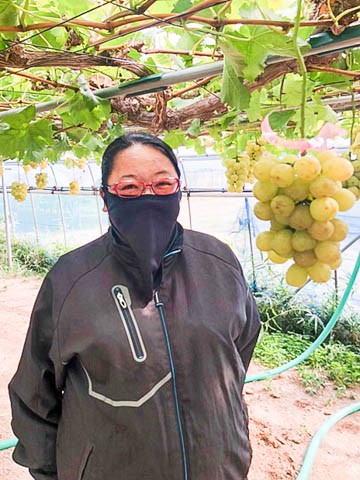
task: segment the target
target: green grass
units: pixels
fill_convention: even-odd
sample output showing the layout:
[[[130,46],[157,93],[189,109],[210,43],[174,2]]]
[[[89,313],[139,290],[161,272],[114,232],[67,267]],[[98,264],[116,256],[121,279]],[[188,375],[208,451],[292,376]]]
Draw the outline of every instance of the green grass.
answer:
[[[285,285],[283,279],[279,282],[272,282],[270,278],[265,286],[258,288],[254,294],[264,330],[268,332],[297,333],[306,336],[311,340],[315,340],[323,330],[332,317],[337,305],[334,295],[331,295],[327,298],[323,298],[321,303],[315,303],[314,300],[297,295]],[[360,349],[360,314],[346,304],[341,315],[328,340],[338,342]],[[271,285],[270,289],[267,285]]]
[[[7,258],[5,234],[4,229],[2,229],[0,224],[0,273],[3,275],[17,275],[21,274],[25,276],[34,275],[42,278],[47,273],[56,262],[60,255],[64,254],[71,249],[59,244],[55,244],[48,248],[39,247],[28,241],[22,241],[15,239],[11,241],[13,261],[13,268],[10,269],[7,262]]]
[[[311,356],[300,365],[297,368],[298,373],[307,391],[314,394],[330,382],[334,382],[337,389],[340,393],[346,390],[346,388],[360,382],[360,350],[349,347],[337,342],[330,342],[330,343],[319,346]],[[312,342],[309,336],[305,336],[297,333],[284,333],[280,332],[270,333],[264,331],[255,349],[254,358],[258,360],[264,365],[271,368],[279,366],[295,358],[308,348]]]

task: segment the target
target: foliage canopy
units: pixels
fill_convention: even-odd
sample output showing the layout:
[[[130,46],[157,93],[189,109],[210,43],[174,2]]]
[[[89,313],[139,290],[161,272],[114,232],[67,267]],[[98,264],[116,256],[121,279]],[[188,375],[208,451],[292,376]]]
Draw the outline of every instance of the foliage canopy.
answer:
[[[259,123],[268,113],[274,131],[289,136],[299,136],[301,128],[301,103],[305,114],[305,134],[312,137],[326,121],[340,121],[349,130],[353,127],[358,80],[360,76],[360,51],[355,49],[306,57],[306,89],[298,59],[311,50],[310,35],[331,29],[337,35],[358,19],[358,0],[343,2],[345,11],[338,11],[338,2],[317,0],[302,2],[294,0],[77,0],[0,0],[0,107],[3,111],[18,107],[27,107],[22,112],[0,118],[0,154],[4,160],[18,158],[24,163],[39,162],[45,158],[56,163],[63,152],[71,151],[78,157],[87,158],[92,155],[99,161],[105,145],[129,126],[165,135],[165,139],[173,148],[184,144],[194,147],[199,154],[212,142],[217,150],[225,155],[241,152],[250,137],[259,136]],[[152,74],[176,71],[224,59],[224,74],[179,83],[165,90],[134,97],[117,97],[110,100],[100,100],[93,91]],[[65,98],[65,103],[55,110],[36,113],[35,104]],[[303,4],[300,24],[293,28],[299,2]],[[286,61],[277,62],[275,57],[285,57]]]

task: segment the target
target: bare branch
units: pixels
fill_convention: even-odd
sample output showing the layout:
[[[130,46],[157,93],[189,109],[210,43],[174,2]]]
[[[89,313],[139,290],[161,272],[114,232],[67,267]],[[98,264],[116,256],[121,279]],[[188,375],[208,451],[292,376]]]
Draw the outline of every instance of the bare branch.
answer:
[[[79,88],[69,85],[67,85],[53,81],[34,76],[35,75],[26,74],[22,72],[18,72],[9,68],[5,68],[8,73],[23,77],[31,80],[36,82],[40,82],[51,86],[57,88],[61,87],[62,88],[70,89],[76,91],[80,90],[79,89]]]
[[[53,66],[73,68],[79,70],[89,67],[103,65],[107,66],[120,67],[129,71],[140,77],[146,76],[153,73],[149,68],[131,59],[107,57],[109,58],[87,55],[80,55],[73,52],[55,52],[29,51],[23,50],[18,44],[12,48],[4,52],[0,52],[0,68],[22,68],[45,67]]]

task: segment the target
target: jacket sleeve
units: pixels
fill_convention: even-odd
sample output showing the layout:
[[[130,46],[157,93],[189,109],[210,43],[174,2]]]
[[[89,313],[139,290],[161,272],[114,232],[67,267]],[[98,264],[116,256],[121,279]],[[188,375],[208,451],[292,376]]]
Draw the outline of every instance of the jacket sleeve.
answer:
[[[36,480],[56,480],[56,444],[57,428],[61,410],[61,405],[63,368],[59,359],[57,344],[54,334],[55,328],[55,320],[53,316],[53,290],[51,281],[47,275],[39,292],[31,315],[30,322],[18,368],[9,385],[9,391],[12,413],[12,428],[19,441],[13,453],[13,460],[20,465],[28,467],[31,474]]]
[[[241,334],[235,341],[236,346],[241,357],[245,368],[245,373],[249,366],[257,340],[260,332],[261,326],[259,315],[255,301],[245,278],[241,267],[238,261],[237,262],[239,271],[243,287],[244,295],[242,300],[245,304],[245,312],[246,320]]]

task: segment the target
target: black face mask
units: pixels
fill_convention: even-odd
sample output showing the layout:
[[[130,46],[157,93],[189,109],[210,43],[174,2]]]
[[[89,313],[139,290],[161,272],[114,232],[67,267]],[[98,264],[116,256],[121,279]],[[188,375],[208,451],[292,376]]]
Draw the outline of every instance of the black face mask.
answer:
[[[161,264],[162,258],[174,236],[176,228],[176,220],[178,216],[180,207],[181,192],[163,196],[153,195],[145,195],[132,199],[122,198],[105,191],[104,199],[108,210],[110,223],[118,243],[127,245],[134,252],[136,265],[152,283]]]

